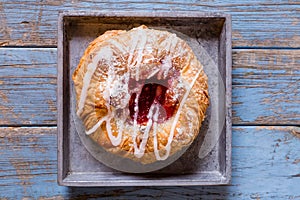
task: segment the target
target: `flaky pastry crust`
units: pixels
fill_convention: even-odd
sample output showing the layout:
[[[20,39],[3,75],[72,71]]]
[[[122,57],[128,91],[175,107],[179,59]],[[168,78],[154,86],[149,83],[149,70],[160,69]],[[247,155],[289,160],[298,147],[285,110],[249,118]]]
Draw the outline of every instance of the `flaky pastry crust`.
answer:
[[[91,42],[85,51],[76,69],[73,74],[73,78],[76,95],[76,104],[77,114],[84,124],[87,134],[107,151],[145,164],[152,163],[158,160],[163,160],[189,145],[198,134],[209,103],[207,78],[200,63],[187,43],[174,34],[164,31],[149,29],[145,26],[141,26],[128,31],[120,30],[108,31]],[[137,124],[135,115],[130,116],[130,101],[134,100],[138,106],[138,97],[132,99],[132,93],[139,94],[146,80],[158,81],[162,79],[169,79],[165,81],[167,90],[166,95],[172,103],[177,102],[174,114],[159,123],[157,117],[161,115],[159,110],[161,106],[157,104],[150,108],[148,115],[148,122]],[[133,80],[136,89],[129,87]],[[133,109],[138,109],[137,105]]]

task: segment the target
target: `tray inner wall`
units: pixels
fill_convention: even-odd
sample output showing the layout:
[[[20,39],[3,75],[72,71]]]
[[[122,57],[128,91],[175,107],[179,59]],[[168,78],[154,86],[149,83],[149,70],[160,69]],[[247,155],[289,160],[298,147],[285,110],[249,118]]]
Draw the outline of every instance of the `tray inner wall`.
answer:
[[[90,42],[98,36],[102,34],[107,30],[116,29],[124,29],[128,30],[143,24],[151,28],[167,30],[171,32],[181,33],[195,40],[199,43],[194,45],[196,46],[200,44],[207,52],[220,69],[225,67],[225,58],[219,50],[225,51],[225,46],[222,35],[225,18],[179,18],[135,18],[127,17],[113,18],[107,17],[103,18],[93,17],[68,17],[65,19],[66,49],[69,60],[69,77],[71,76],[86,48]],[[66,143],[70,146],[64,148],[68,151],[68,169],[69,173],[86,173],[95,174],[100,172],[106,174],[108,178],[112,174],[121,174],[139,179],[139,178],[160,177],[176,174],[194,174],[202,177],[204,173],[213,173],[222,174],[225,169],[225,162],[224,158],[225,150],[225,131],[221,134],[221,139],[209,154],[205,158],[200,160],[198,156],[199,149],[203,141],[208,124],[207,119],[204,123],[198,138],[191,146],[189,150],[180,158],[172,164],[164,169],[146,174],[128,175],[114,170],[105,166],[93,158],[81,143],[80,139],[77,132],[70,112],[68,119],[69,129],[69,137],[65,137],[70,141]],[[223,81],[226,75],[221,69]],[[72,85],[72,80],[68,77],[69,85]],[[72,94],[69,87],[68,95]]]

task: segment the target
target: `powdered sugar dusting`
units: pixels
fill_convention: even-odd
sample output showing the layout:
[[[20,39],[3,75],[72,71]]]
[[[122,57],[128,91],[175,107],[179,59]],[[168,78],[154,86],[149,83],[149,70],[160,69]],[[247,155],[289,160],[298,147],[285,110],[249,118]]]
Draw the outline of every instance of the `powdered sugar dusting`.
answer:
[[[159,153],[157,137],[158,119],[160,115],[160,108],[158,104],[154,102],[151,106],[147,116],[148,120],[145,128],[140,126],[137,121],[139,109],[139,96],[141,92],[141,88],[135,88],[131,91],[129,87],[130,77],[138,81],[156,76],[160,79],[166,79],[173,66],[172,63],[174,56],[174,52],[179,40],[174,33],[172,34],[159,44],[167,52],[166,56],[162,58],[159,68],[154,68],[153,71],[149,72],[146,77],[141,78],[142,74],[141,66],[151,61],[152,57],[143,60],[145,54],[151,55],[153,50],[151,46],[147,46],[147,41],[154,39],[142,28],[135,28],[138,37],[132,37],[128,46],[113,38],[107,40],[113,47],[105,46],[100,49],[87,67],[87,71],[83,79],[83,85],[78,104],[77,116],[83,112],[84,106],[87,97],[87,93],[92,77],[97,69],[99,61],[102,61],[108,65],[107,77],[104,84],[100,84],[97,90],[102,94],[107,110],[107,115],[102,117],[93,127],[86,131],[87,136],[93,133],[106,121],[106,128],[107,134],[113,146],[118,146],[122,141],[122,136],[127,117],[124,110],[128,109],[129,100],[132,94],[135,93],[134,106],[133,129],[131,136],[134,154],[137,158],[141,158],[145,152],[146,145],[152,129],[154,148],[154,153],[157,160],[163,160],[167,159],[170,153],[171,145],[174,136],[174,132],[181,112],[191,90],[202,70],[201,68],[196,75],[187,89],[185,82],[179,77],[172,90],[172,102],[181,99],[179,107],[175,115],[165,148],[166,152],[162,157]],[[128,70],[121,74],[117,66],[121,65],[119,60],[118,62],[115,55],[118,51],[127,56],[127,64]],[[111,119],[117,119],[117,134],[115,137],[112,132]],[[136,139],[140,139],[139,146]],[[180,53],[184,54],[184,51],[179,50]],[[181,134],[182,130],[176,130]],[[142,138],[137,138],[140,134]],[[121,111],[121,115],[117,114]]]
[[[77,115],[79,115],[82,113],[84,105],[87,95],[87,91],[90,84],[91,79],[97,67],[99,61],[103,60],[106,62],[110,63],[113,55],[111,48],[107,47],[103,47],[99,52],[93,59],[91,63],[87,66],[87,71],[83,79],[83,85],[79,100],[78,107]]]

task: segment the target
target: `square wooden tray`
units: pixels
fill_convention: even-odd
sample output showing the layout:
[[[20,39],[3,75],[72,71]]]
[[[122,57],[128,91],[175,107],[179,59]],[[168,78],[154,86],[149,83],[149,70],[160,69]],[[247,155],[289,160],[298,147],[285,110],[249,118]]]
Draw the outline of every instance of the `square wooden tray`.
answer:
[[[192,185],[206,185],[229,184],[231,176],[231,50],[231,15],[220,13],[183,12],[151,12],[147,13],[131,12],[85,12],[75,11],[60,13],[58,24],[58,90],[57,94],[58,116],[58,184],[66,186],[159,186]],[[208,109],[206,119],[201,129],[199,136],[187,151],[176,161],[170,165],[160,170],[143,174],[133,174],[120,172],[110,168],[93,158],[83,145],[78,135],[72,118],[71,97],[71,89],[72,83],[71,76],[79,61],[85,49],[91,41],[109,29],[121,29],[128,30],[143,24],[151,28],[162,29],[177,33],[179,37],[183,36],[189,40],[189,44],[193,49],[197,57],[205,58],[208,64],[203,63],[205,71],[209,78],[210,93],[212,106]],[[206,146],[209,150],[204,157],[199,156],[200,147],[207,143],[211,144]],[[212,62],[216,67],[215,71],[208,67]],[[224,121],[214,119],[224,117]],[[213,126],[210,120],[215,120]],[[222,88],[225,92],[219,92]],[[204,50],[205,56],[201,55]]]

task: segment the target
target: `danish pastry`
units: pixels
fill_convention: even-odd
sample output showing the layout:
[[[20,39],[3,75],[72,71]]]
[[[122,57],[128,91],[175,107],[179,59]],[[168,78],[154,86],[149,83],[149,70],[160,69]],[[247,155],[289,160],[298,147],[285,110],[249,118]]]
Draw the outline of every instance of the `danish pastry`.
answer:
[[[159,160],[164,160],[190,144],[198,134],[201,124],[205,117],[205,113],[209,103],[207,78],[202,66],[187,43],[170,32],[150,29],[143,25],[128,31],[120,30],[108,31],[91,42],[86,50],[72,76],[76,95],[76,114],[82,120],[87,135],[100,145],[108,152],[145,164],[153,163]]]

